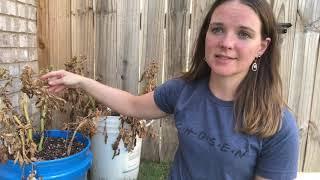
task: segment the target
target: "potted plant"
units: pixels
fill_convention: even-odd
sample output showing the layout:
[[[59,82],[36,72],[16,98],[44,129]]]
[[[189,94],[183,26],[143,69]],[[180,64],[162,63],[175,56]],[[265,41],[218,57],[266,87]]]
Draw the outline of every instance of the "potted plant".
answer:
[[[66,101],[61,98],[48,92],[46,86],[46,82],[33,78],[34,73],[30,67],[25,67],[20,78],[22,84],[20,106],[20,110],[15,109],[10,101],[9,94],[9,87],[11,86],[13,78],[9,74],[7,70],[0,68],[0,80],[4,83],[0,88],[0,179],[33,179],[37,178],[50,179],[85,179],[87,172],[91,165],[92,161],[92,154],[90,150],[90,140],[79,133],[70,138],[72,134],[68,131],[54,130],[45,130],[45,124],[51,120],[53,111],[64,105]],[[29,113],[31,103],[30,99],[34,99],[36,106],[39,110],[40,114],[40,131],[35,131],[33,127],[33,120]],[[70,150],[66,151],[69,146]]]

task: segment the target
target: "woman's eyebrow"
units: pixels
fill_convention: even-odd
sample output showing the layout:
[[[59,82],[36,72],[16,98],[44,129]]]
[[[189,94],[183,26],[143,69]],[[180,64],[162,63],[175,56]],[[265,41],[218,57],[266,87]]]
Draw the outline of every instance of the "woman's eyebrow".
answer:
[[[254,31],[252,28],[245,26],[240,26],[240,29],[246,30],[252,33],[255,33],[255,29]]]
[[[219,22],[210,22],[210,24],[208,25],[213,26],[213,25],[216,26],[223,26],[223,23]]]

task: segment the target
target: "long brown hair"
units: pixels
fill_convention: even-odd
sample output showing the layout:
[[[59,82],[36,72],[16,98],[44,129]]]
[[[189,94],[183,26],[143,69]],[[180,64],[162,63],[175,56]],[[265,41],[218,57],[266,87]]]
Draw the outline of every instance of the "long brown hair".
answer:
[[[282,108],[285,106],[282,95],[282,87],[281,78],[279,73],[280,55],[280,51],[278,45],[277,25],[270,5],[264,0],[239,0],[239,2],[252,8],[259,17],[262,25],[261,31],[261,35],[263,39],[268,37],[272,39],[268,47],[258,62],[258,71],[254,72],[250,70],[237,88],[234,101],[234,115],[236,119],[236,129],[241,132],[251,135],[255,135],[262,138],[269,137],[275,134],[279,129],[281,125]],[[231,0],[216,0],[211,7],[204,20],[200,30],[193,55],[190,69],[182,77],[183,79],[191,81],[201,79],[210,76],[211,69],[204,60],[205,54],[205,43],[206,35],[213,12],[220,5]]]

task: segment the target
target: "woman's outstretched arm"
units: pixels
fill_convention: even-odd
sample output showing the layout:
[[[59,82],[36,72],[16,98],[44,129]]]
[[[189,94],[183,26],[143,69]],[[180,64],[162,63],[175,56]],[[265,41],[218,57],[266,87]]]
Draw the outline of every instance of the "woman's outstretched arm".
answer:
[[[154,101],[153,95],[154,91],[140,96],[136,96],[129,93],[125,91],[107,86],[92,79],[88,78],[62,70],[50,72],[42,76],[41,79],[48,79],[49,86],[49,90],[53,92],[59,92],[66,88],[81,88],[96,99],[98,101],[104,104],[112,109],[117,112],[124,115],[129,116],[147,119],[159,118],[167,115],[166,113],[160,110]]]

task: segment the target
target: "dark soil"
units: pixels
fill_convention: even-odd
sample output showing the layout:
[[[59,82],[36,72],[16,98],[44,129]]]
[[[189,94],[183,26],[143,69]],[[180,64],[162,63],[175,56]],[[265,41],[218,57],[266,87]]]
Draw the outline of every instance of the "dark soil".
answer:
[[[69,156],[67,154],[67,149],[70,141],[62,138],[46,137],[43,145],[43,149],[41,152],[37,152],[35,156],[39,161],[44,160],[52,160],[61,158]],[[85,144],[82,144],[84,143],[74,141],[72,145],[71,151],[70,155],[77,153],[81,151],[85,148]]]

